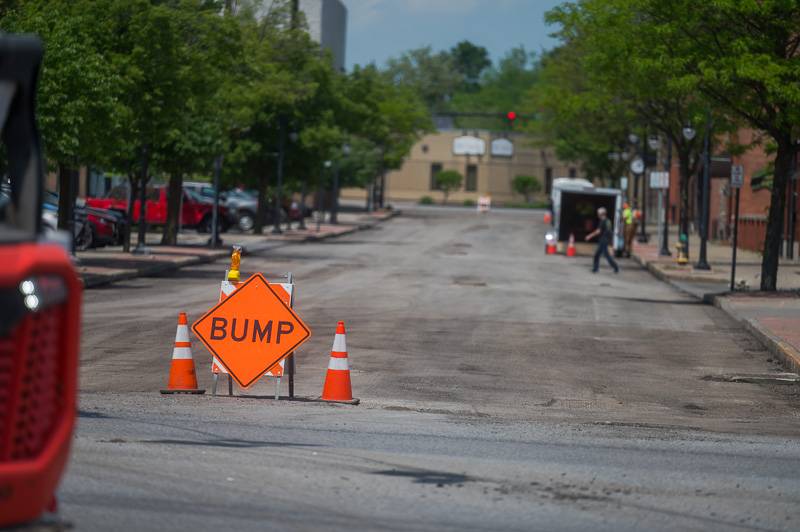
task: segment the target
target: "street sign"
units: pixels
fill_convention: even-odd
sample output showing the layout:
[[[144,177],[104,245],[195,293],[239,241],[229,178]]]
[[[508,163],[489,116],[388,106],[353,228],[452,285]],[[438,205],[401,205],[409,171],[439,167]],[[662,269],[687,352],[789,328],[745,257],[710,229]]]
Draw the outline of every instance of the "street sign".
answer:
[[[271,287],[287,306],[292,307],[292,295],[294,284],[288,283],[269,283]],[[272,377],[280,379],[283,375],[286,358],[280,360],[278,364],[273,365],[264,375],[266,377]],[[227,280],[222,280],[220,290],[220,301],[225,299],[236,290],[237,286]],[[228,371],[222,363],[214,357],[212,357],[212,374],[223,373],[227,375]]]
[[[236,382],[243,388],[249,387],[271,368],[296,349],[310,337],[311,332],[308,328],[260,273],[256,273],[193,324],[192,329],[209,350],[227,369]]]
[[[730,186],[733,188],[742,188],[744,181],[744,168],[742,164],[731,165],[731,179]]]
[[[669,172],[665,171],[654,171],[650,173],[650,189],[665,189],[669,187]]]

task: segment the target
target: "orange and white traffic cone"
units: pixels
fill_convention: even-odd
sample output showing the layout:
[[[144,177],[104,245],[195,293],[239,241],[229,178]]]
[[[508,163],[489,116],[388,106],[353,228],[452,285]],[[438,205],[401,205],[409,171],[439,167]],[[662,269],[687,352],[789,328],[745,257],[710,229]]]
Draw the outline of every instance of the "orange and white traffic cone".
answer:
[[[170,371],[169,380],[167,389],[162,389],[160,393],[165,394],[184,393],[191,394],[202,394],[206,391],[198,388],[194,363],[192,354],[186,313],[182,312],[179,315]]]
[[[352,395],[347,349],[346,347],[345,326],[343,321],[339,321],[337,327],[328,368],[322,394],[321,399],[327,401],[354,404],[358,404],[360,399],[354,399]]]
[[[566,252],[566,256],[569,257],[574,257],[576,254],[575,241],[574,234],[570,234],[570,235]]]

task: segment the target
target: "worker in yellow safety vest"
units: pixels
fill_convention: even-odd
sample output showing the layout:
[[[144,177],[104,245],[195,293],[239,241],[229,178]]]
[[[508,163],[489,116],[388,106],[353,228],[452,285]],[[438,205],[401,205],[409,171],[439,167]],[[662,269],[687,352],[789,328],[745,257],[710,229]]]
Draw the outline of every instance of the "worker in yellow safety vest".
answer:
[[[624,225],[623,235],[624,237],[624,256],[629,257],[631,256],[633,239],[635,235],[638,221],[633,210],[627,202],[623,204],[623,210],[622,214]]]

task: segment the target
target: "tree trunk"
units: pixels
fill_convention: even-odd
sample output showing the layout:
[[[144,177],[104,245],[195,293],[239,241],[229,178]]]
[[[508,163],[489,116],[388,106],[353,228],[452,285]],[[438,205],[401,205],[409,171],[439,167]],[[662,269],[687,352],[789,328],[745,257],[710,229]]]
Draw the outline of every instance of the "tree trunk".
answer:
[[[127,211],[127,222],[125,226],[125,232],[123,242],[123,252],[130,252],[131,235],[134,221],[133,218],[135,201],[138,193],[138,181],[133,172],[128,173],[129,193]]]
[[[787,182],[790,177],[793,157],[795,156],[795,149],[791,138],[787,136],[778,140],[778,145],[775,160],[775,168],[771,194],[771,198],[762,260],[761,275],[761,291],[775,291],[777,287],[777,277],[782,235],[782,229],[784,222],[784,207],[786,199]]]
[[[257,189],[258,193],[257,204],[257,210],[254,225],[254,234],[263,234],[263,230],[266,222],[266,214],[270,203],[267,199],[267,187],[268,181],[265,175],[262,174],[259,176]]]
[[[166,221],[163,229],[161,243],[163,245],[177,245],[177,237],[179,225],[181,206],[183,174],[179,172],[173,172],[170,176],[167,194],[167,208]]]

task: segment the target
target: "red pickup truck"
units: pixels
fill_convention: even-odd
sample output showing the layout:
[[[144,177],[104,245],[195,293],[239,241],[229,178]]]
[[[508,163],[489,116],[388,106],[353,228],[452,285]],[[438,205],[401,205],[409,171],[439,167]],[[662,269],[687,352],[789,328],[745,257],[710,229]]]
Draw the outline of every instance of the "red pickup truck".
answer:
[[[210,232],[212,225],[212,203],[184,189],[180,221],[182,226],[195,228],[200,232]],[[167,211],[167,187],[163,185],[147,186],[146,197],[146,220],[148,224],[157,225],[162,225],[166,223]],[[109,194],[104,198],[86,198],[87,206],[115,210],[123,213],[127,212],[129,190],[127,186],[116,186],[110,190]],[[219,224],[222,231],[226,231],[230,225],[227,209],[220,204],[219,211]],[[132,223],[139,222],[140,202],[138,198],[134,202],[133,217]]]

